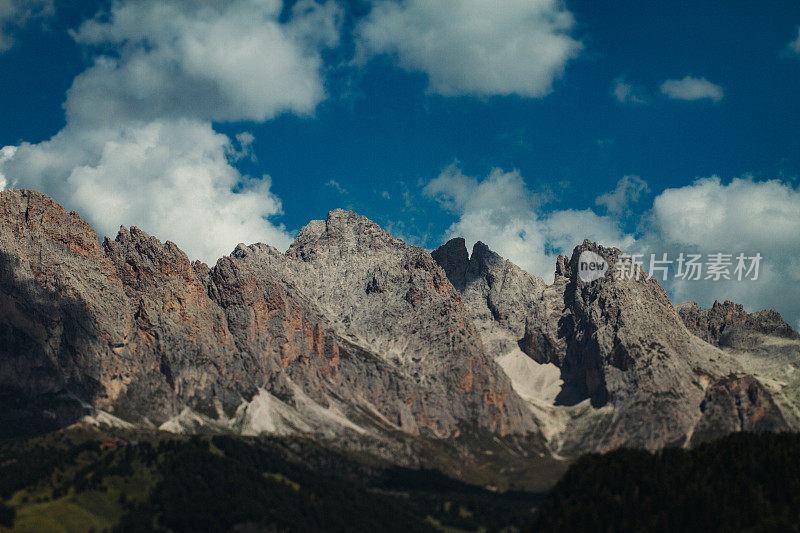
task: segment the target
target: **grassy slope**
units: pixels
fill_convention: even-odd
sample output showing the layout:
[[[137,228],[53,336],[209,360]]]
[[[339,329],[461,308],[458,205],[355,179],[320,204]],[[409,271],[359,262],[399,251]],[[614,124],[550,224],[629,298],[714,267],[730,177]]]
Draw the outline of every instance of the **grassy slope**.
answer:
[[[8,442],[0,446],[0,499],[16,510],[15,531],[68,531],[227,530],[235,524],[253,523],[303,531],[339,530],[452,531],[499,530],[507,526],[520,526],[532,517],[533,506],[543,497],[529,492],[496,493],[457,481],[435,471],[390,467],[372,458],[335,453],[312,441],[222,437],[181,438],[162,434],[115,435],[127,441],[114,449],[101,449],[100,442],[111,437],[90,432],[80,433],[63,432],[27,441]]]
[[[129,462],[130,468],[118,473],[113,473],[125,458],[125,454],[119,450],[100,450],[98,446],[90,445],[74,454],[66,455],[62,461],[57,461],[54,471],[15,491],[4,503],[16,509],[15,530],[27,532],[54,531],[61,532],[86,531],[93,530],[98,532],[111,529],[118,523],[124,512],[123,502],[145,501],[159,479],[158,473],[135,458]],[[40,462],[41,452],[33,454],[29,462]],[[102,479],[98,479],[102,472]]]

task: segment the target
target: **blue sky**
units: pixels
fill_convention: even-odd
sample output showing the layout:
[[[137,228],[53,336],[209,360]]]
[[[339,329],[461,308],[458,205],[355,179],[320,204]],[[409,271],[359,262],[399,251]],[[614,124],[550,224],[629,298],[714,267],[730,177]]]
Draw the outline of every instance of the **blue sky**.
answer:
[[[552,276],[554,255],[568,251],[585,236],[640,252],[763,253],[767,268],[760,283],[666,284],[676,300],[692,297],[707,306],[713,299],[738,298],[750,308],[776,307],[795,322],[800,321],[800,191],[800,5],[796,1],[657,3],[620,1],[601,6],[591,1],[531,2],[312,1],[240,0],[225,3],[171,2],[68,2],[0,0],[0,147],[0,186],[38,188],[85,216],[102,233],[113,233],[119,224],[139,226],[210,262],[240,241],[262,240],[283,249],[302,225],[338,207],[355,210],[411,242],[432,249],[456,233],[480,240],[539,276]]]

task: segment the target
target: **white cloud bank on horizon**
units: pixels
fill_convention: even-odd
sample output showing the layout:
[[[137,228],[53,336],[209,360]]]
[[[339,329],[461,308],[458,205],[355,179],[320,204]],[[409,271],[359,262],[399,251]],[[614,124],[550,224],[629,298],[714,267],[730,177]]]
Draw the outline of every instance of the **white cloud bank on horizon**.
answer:
[[[240,135],[236,141],[213,130],[212,121],[266,120],[284,112],[309,115],[325,96],[320,49],[338,42],[341,10],[332,0],[322,5],[309,0],[298,1],[288,22],[280,23],[281,0],[238,0],[206,4],[184,0],[168,3],[152,0],[114,2],[109,15],[85,22],[72,36],[89,51],[99,50],[91,67],[76,77],[64,103],[68,125],[50,140],[37,144],[24,143],[0,157],[0,177],[8,187],[28,187],[41,190],[85,217],[100,233],[114,235],[120,224],[132,224],[181,246],[191,257],[211,262],[232,250],[238,242],[266,242],[284,250],[292,240],[284,228],[267,220],[281,213],[280,201],[270,191],[270,180],[244,177],[232,164],[249,153],[252,135]]]
[[[457,2],[431,2],[427,0],[374,0],[370,14],[356,26],[359,60],[363,62],[372,55],[387,54],[395,56],[400,67],[409,71],[426,73],[429,79],[429,90],[445,96],[471,95],[476,96],[507,95],[515,94],[526,97],[542,97],[550,92],[554,81],[563,74],[566,63],[580,53],[582,44],[569,35],[575,25],[573,16],[557,0],[508,0],[498,3],[481,0],[461,0]]]
[[[755,181],[750,178],[737,178],[726,184],[717,177],[701,178],[684,187],[667,189],[656,196],[651,207],[642,215],[636,236],[623,231],[620,217],[628,210],[627,205],[638,200],[648,185],[637,176],[623,176],[614,190],[598,197],[597,204],[607,207],[610,214],[602,216],[591,210],[545,210],[536,194],[532,193],[518,172],[505,172],[497,168],[481,180],[466,176],[453,164],[424,187],[423,192],[458,217],[446,232],[445,239],[460,236],[466,238],[469,248],[478,240],[524,269],[552,283],[556,255],[567,254],[585,238],[632,253],[645,253],[644,268],[649,269],[649,255],[668,253],[668,258],[675,260],[679,253],[744,253],[749,257],[759,252],[763,257],[758,280],[678,281],[671,277],[663,283],[676,302],[693,300],[707,307],[714,301],[727,299],[741,303],[750,311],[776,307],[795,328],[800,328],[800,205],[800,188],[777,180]]]
[[[687,76],[680,80],[667,80],[662,83],[659,90],[670,99],[687,100],[693,100],[710,99],[715,102],[721,101],[724,96],[724,91],[722,87],[709,81],[705,78],[696,78],[691,76]]]

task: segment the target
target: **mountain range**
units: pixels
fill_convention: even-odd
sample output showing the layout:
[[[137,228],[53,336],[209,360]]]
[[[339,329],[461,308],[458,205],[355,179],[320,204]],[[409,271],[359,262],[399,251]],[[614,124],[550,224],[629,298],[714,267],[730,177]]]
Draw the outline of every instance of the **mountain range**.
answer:
[[[669,446],[689,447],[737,431],[800,430],[800,336],[773,310],[748,314],[741,305],[724,301],[704,310],[692,301],[675,306],[655,277],[620,279],[613,273],[624,258],[621,250],[586,241],[556,261],[552,285],[518,267],[478,241],[469,254],[464,239],[454,238],[433,252],[395,238],[367,218],[340,209],[306,225],[285,253],[265,244],[240,245],[212,266],[191,260],[173,242],[163,242],[134,227],[121,227],[116,237],[101,240],[87,222],[42,193],[24,190],[0,191],[0,426],[3,436],[24,436],[79,425],[189,433],[306,436],[340,449],[363,451],[406,466],[432,466],[466,476],[467,464],[554,461],[626,447],[656,450]],[[591,251],[610,265],[602,278],[587,283],[578,274],[580,254]]]

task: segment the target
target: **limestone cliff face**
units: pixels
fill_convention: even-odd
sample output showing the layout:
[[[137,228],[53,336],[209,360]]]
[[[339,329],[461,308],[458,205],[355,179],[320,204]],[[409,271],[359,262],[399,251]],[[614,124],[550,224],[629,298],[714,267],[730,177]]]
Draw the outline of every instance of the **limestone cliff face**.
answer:
[[[739,378],[725,378],[715,383],[707,389],[704,399],[700,406],[703,414],[692,435],[692,445],[716,438],[720,435],[738,431],[758,432],[763,431],[779,431],[787,428],[787,424],[779,409],[763,385],[751,375]]]
[[[115,239],[102,242],[85,222],[40,193],[13,190],[1,192],[0,244],[2,283],[0,314],[0,388],[22,405],[35,405],[46,395],[61,398],[53,426],[63,425],[94,409],[106,410],[129,422],[180,427],[188,419],[205,421],[233,430],[320,431],[338,434],[351,430],[454,437],[466,429],[481,429],[501,435],[537,433],[537,426],[505,375],[484,352],[481,340],[459,296],[428,252],[396,240],[367,219],[345,211],[332,211],[327,220],[309,223],[286,255],[266,245],[241,246],[211,268],[190,259],[172,242],[164,243],[136,228],[122,228]],[[42,413],[8,408],[5,416],[33,419]]]
[[[502,434],[535,432],[536,427],[524,404],[513,391],[509,380],[485,352],[479,334],[463,304],[461,297],[428,252],[394,238],[367,219],[351,212],[335,210],[323,221],[313,221],[304,228],[285,255],[264,246],[241,247],[233,254],[256,272],[274,272],[290,291],[303,294],[336,333],[348,353],[348,369],[342,377],[349,393],[365,401],[367,410],[377,410],[395,424],[411,431],[427,430],[437,435],[456,435],[464,422]],[[356,368],[355,353],[367,354],[360,359],[368,362],[369,371]]]
[[[624,446],[658,448],[670,444],[688,445],[734,430],[800,427],[800,339],[773,311],[749,315],[733,304],[716,305],[709,312],[688,305],[675,309],[656,279],[616,279],[621,252],[586,241],[556,263],[555,283],[549,285],[478,243],[469,255],[463,239],[455,239],[432,253],[396,239],[366,218],[341,209],[305,226],[286,254],[264,244],[242,245],[210,267],[190,260],[174,243],[161,241],[132,226],[101,242],[88,224],[41,193],[11,190],[0,192],[0,426],[4,435],[55,429],[83,418],[181,431],[230,431],[249,435],[307,433],[362,446],[366,439],[413,458],[406,443],[439,438],[483,454],[486,439],[507,438],[524,455],[532,451],[567,456]],[[578,275],[578,257],[586,250],[599,255],[611,266],[602,278],[586,283]]]
[[[680,316],[686,325],[694,334],[712,344],[725,347],[740,347],[758,344],[758,335],[765,335],[779,337],[791,340],[800,340],[800,334],[792,329],[790,325],[786,323],[778,312],[772,309],[759,311],[751,314],[747,313],[742,305],[727,301],[722,303],[715,301],[710,309],[704,311],[695,302],[686,302],[677,306]]]
[[[727,360],[736,362],[746,373],[755,375],[779,408],[781,417],[794,429],[800,429],[800,335],[788,325],[777,311],[771,309],[747,313],[742,305],[727,301],[720,303],[715,301],[710,309],[703,309],[693,302],[686,302],[676,306],[687,328],[700,338],[720,348]]]
[[[619,250],[606,248],[586,241],[575,249],[569,261],[564,263],[562,278],[564,309],[559,320],[559,335],[565,338],[565,350],[555,353],[555,361],[562,370],[565,384],[561,399],[565,403],[574,403],[589,398],[594,406],[601,407],[607,403],[624,403],[632,393],[647,402],[669,402],[682,396],[688,399],[701,393],[702,389],[694,370],[721,371],[713,362],[716,351],[706,344],[698,342],[686,329],[662,287],[644,272],[638,278],[617,279],[616,273],[621,256]],[[581,253],[588,250],[602,256],[610,267],[603,278],[586,283],[578,275],[578,260]],[[554,336],[547,324],[534,321],[527,328],[526,343],[530,338]]]
[[[607,450],[624,445],[655,449],[672,444],[688,444],[698,424],[705,435],[735,431],[733,424],[710,427],[707,421],[716,408],[725,412],[727,417],[738,418],[740,414],[707,390],[718,391],[725,376],[747,374],[741,364],[690,332],[659,283],[642,271],[640,276],[617,276],[623,259],[620,251],[586,241],[575,249],[570,257],[557,258],[554,284],[547,286],[540,279],[517,270],[478,242],[466,268],[457,264],[458,257],[463,258],[463,242],[452,241],[433,253],[448,273],[465,271],[462,294],[473,319],[491,339],[504,339],[487,345],[545,429],[552,452],[570,456],[588,450]],[[603,278],[585,283],[578,275],[578,259],[585,250],[599,255],[610,265]],[[763,386],[756,406],[749,412],[764,411],[769,423],[757,427],[775,429],[788,427]],[[760,387],[759,381],[747,382],[749,388]]]
[[[504,353],[516,347],[518,339],[523,336],[526,324],[534,313],[539,312],[539,303],[546,288],[543,280],[526,272],[489,249],[484,243],[478,242],[474,245],[471,256],[466,249],[464,239],[456,237],[432,253],[432,257],[440,264],[455,287],[459,290],[470,315],[481,333],[484,344],[490,353],[495,355]]]
[[[122,337],[127,326],[128,308],[122,284],[112,262],[105,255],[94,231],[74,213],[68,213],[43,194],[26,191],[5,191],[0,194],[0,345],[0,381],[6,422],[2,433],[17,431],[21,433],[57,427],[81,414],[81,397],[102,397],[106,392],[103,381],[114,374],[116,365],[107,361],[106,356]],[[87,292],[92,294],[91,298],[83,298]]]
[[[1,348],[0,384],[8,394],[24,396],[31,405],[44,394],[57,395],[72,407],[55,425],[81,415],[91,407],[112,411],[134,421],[164,422],[186,406],[215,418],[222,412],[233,413],[243,399],[251,397],[282,364],[277,347],[261,350],[259,332],[285,339],[286,345],[313,358],[328,356],[320,346],[332,342],[315,319],[289,298],[246,300],[248,283],[274,296],[281,287],[252,279],[236,279],[236,269],[224,260],[213,270],[200,263],[192,263],[172,242],[163,243],[137,229],[122,228],[114,241],[107,240],[101,245],[92,229],[74,213],[67,213],[47,196],[30,191],[3,191],[1,204],[0,257],[2,268],[0,323],[6,341]],[[236,311],[258,320],[258,331],[243,331]],[[243,312],[235,306],[237,296],[246,308]],[[220,297],[219,286],[232,289]]]

